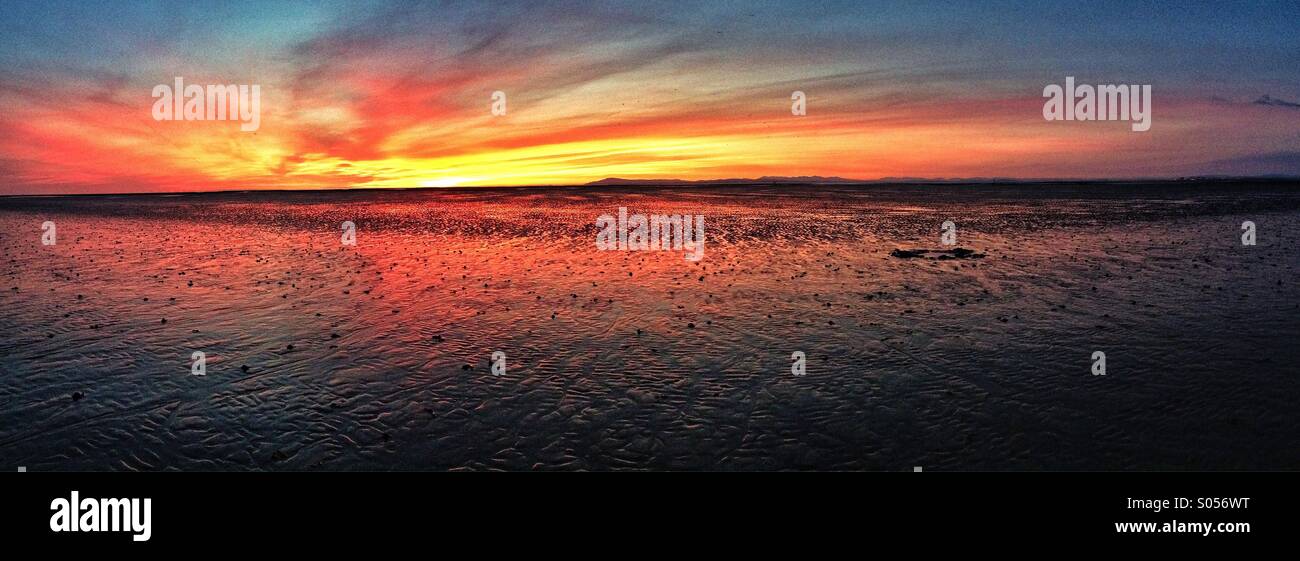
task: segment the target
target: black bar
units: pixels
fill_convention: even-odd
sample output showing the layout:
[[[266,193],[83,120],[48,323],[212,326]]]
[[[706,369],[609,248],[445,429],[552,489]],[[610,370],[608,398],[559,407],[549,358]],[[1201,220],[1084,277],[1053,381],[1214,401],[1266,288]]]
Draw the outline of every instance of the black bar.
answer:
[[[214,548],[247,551],[258,543],[292,544],[296,551],[330,550],[342,545],[427,548],[470,540],[468,532],[486,532],[521,546],[525,536],[536,536],[537,548],[565,550],[598,538],[655,542],[647,537],[684,531],[711,533],[723,524],[737,527],[740,533],[727,539],[868,540],[873,544],[939,544],[949,540],[1066,540],[1070,543],[1188,547],[1233,547],[1283,541],[1293,533],[1296,490],[1292,479],[1281,473],[894,473],[761,474],[670,473],[618,474],[299,473],[15,473],[4,476],[8,507],[4,509],[6,534],[36,547],[92,548],[127,553],[211,544]],[[132,532],[53,532],[50,527],[54,499],[68,499],[74,489],[80,498],[150,498],[150,539],[136,542]],[[1117,533],[1116,522],[1249,524],[1235,533]],[[1170,500],[1164,509],[1132,508],[1130,499]],[[1217,507],[1211,499],[1237,499],[1235,508]],[[1178,497],[1189,499],[1191,508],[1175,508]],[[495,539],[475,547],[496,547]]]

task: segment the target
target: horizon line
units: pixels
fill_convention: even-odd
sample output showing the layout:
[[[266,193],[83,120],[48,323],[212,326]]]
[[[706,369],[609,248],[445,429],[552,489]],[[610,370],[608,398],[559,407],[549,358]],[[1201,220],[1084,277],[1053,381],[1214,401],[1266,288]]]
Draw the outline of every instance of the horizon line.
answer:
[[[769,182],[759,178],[736,178],[685,180],[673,178],[633,179],[610,177],[584,183],[457,186],[398,186],[378,187],[356,186],[337,188],[257,188],[177,191],[137,191],[82,193],[27,193],[0,194],[0,198],[35,197],[90,197],[151,195],[156,196],[242,193],[329,192],[385,191],[462,191],[488,189],[602,188],[643,187],[670,187],[677,188],[735,186],[831,186],[836,187],[870,185],[991,185],[1164,183],[1198,183],[1248,181],[1300,182],[1300,175],[1267,174],[1263,175],[1214,175],[1162,177],[1104,178],[1015,178],[1011,177],[935,178],[906,178],[855,179],[808,176],[802,182],[799,177],[773,177]]]

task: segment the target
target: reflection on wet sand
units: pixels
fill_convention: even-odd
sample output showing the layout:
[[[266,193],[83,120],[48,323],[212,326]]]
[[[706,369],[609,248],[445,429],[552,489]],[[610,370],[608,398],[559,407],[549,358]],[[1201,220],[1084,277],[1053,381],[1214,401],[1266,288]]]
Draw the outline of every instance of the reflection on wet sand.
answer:
[[[913,469],[1288,469],[1300,464],[1295,432],[1300,298],[1295,277],[1300,258],[1300,192],[1287,185],[773,187],[665,189],[528,189],[0,199],[0,458],[36,470],[356,469]],[[632,212],[706,216],[708,252],[696,263],[673,251],[598,251],[596,218],[621,206]],[[940,222],[956,222],[960,247],[983,255],[977,260],[938,243]],[[1243,248],[1238,236],[1244,219],[1259,224],[1259,245]],[[495,350],[509,355],[509,372],[494,377],[488,360]],[[1090,356],[1105,350],[1109,375],[1090,376]],[[41,223],[58,224],[58,244],[41,246]],[[190,376],[192,352],[205,352],[207,376]],[[356,246],[340,244],[340,223],[356,223]],[[806,352],[806,376],[789,374],[794,351]]]

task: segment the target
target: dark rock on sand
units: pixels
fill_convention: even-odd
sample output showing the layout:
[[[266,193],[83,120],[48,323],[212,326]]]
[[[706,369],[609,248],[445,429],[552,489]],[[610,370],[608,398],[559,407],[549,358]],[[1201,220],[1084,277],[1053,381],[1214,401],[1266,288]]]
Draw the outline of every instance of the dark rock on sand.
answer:
[[[986,254],[978,253],[973,250],[965,248],[955,248],[947,250],[925,249],[903,249],[897,248],[890,252],[891,256],[904,259],[915,258],[940,259],[977,259],[984,258]]]

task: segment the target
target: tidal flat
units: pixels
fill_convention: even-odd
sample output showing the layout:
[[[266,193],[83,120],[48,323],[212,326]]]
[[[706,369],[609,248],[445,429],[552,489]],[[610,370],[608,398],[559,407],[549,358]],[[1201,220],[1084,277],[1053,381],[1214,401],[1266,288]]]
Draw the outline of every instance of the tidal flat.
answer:
[[[1281,182],[1093,183],[1089,184],[585,187],[38,197],[0,197],[0,468],[48,470],[913,470],[1292,470],[1300,468],[1300,184]],[[703,216],[708,250],[700,261],[685,260],[681,251],[601,251],[595,247],[596,219],[622,207],[632,212]],[[979,253],[980,259],[940,259],[940,223],[955,223],[958,247]],[[356,224],[356,245],[342,245],[340,224]],[[791,355],[806,354],[806,376],[791,375]],[[42,223],[57,225],[57,243],[42,246]],[[1256,246],[1241,243],[1245,220],[1257,225]],[[1106,354],[1106,376],[1092,374],[1095,351]],[[205,355],[205,376],[191,373],[195,351]],[[506,372],[494,375],[490,356],[504,352]]]

